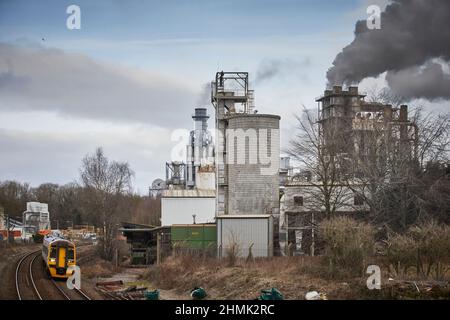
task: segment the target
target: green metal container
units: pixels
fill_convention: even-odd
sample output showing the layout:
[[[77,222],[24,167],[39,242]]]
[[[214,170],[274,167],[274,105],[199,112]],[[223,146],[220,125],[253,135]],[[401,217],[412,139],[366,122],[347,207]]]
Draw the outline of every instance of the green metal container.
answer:
[[[215,248],[217,243],[216,224],[193,224],[191,225],[172,225],[171,230],[171,237],[172,245],[192,249],[204,249]]]
[[[200,300],[205,298],[207,295],[206,290],[201,287],[195,287],[191,292],[191,297],[196,300]]]
[[[159,300],[159,290],[155,289],[157,290],[151,291],[145,291],[144,293],[144,297],[148,300]]]
[[[282,300],[284,299],[283,296],[280,291],[279,292],[276,288],[272,288],[269,290],[261,290],[261,294],[258,298],[258,300]]]

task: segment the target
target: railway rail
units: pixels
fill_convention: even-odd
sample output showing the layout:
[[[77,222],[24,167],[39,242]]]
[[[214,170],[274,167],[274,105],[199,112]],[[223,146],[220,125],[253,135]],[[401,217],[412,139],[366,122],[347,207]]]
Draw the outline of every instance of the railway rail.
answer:
[[[41,251],[37,250],[26,254],[20,259],[17,265],[15,275],[16,292],[19,300],[31,299],[35,299],[42,300],[42,296],[38,290],[35,282],[33,277],[33,273],[32,266],[35,259],[39,256]],[[28,287],[28,290],[27,290],[23,287]]]
[[[56,281],[52,279],[47,279],[42,266],[38,265],[38,262],[41,258],[41,249],[24,254],[17,264],[15,274],[15,283],[17,296],[19,300],[40,300],[55,299],[56,296],[61,297],[66,300],[92,300],[86,293],[79,289],[75,288],[72,290],[68,289],[65,281]],[[57,293],[55,297],[55,292]]]
[[[85,293],[81,290],[77,288],[72,289],[68,289],[66,285],[66,282],[58,282],[53,279],[51,279],[51,281],[54,286],[66,300],[91,300],[91,298]]]

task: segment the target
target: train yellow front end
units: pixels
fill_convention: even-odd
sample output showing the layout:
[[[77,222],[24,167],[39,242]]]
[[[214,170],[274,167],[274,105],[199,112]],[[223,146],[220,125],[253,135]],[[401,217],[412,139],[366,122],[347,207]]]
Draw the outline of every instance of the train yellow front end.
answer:
[[[76,265],[76,248],[74,243],[68,240],[57,237],[48,236],[44,238],[43,243],[42,255],[45,267],[48,275],[53,278],[68,278],[72,273],[68,267]]]

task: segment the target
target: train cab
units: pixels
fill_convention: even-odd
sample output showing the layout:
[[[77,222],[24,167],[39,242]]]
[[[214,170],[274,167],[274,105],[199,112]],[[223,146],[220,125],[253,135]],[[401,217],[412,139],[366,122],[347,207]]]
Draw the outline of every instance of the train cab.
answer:
[[[48,276],[52,278],[68,278],[72,273],[68,268],[76,265],[76,248],[75,244],[71,241],[58,237],[50,236],[46,236],[43,241],[42,255],[44,263]]]

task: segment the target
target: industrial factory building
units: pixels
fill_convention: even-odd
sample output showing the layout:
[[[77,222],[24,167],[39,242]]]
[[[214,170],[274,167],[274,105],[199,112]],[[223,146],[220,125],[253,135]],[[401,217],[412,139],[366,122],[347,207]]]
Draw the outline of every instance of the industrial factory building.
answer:
[[[279,182],[279,155],[280,151],[279,128],[280,117],[275,115],[257,114],[231,114],[222,121],[227,121],[225,142],[227,146],[225,150],[227,162],[223,177],[223,182],[219,187],[227,190],[223,204],[224,214],[279,214],[279,196],[278,190]],[[260,158],[263,153],[268,159],[267,164]],[[239,139],[243,139],[241,145]],[[231,139],[235,139],[236,143]]]
[[[293,176],[285,185],[284,193],[280,200],[280,229],[279,227],[280,250],[283,255],[314,255],[316,236],[315,234],[317,223],[323,219],[325,209],[322,202],[318,198],[318,187],[321,183],[317,179],[313,181],[301,175]],[[338,199],[336,206],[335,213],[339,214],[363,215],[369,213],[369,207],[360,193],[364,193],[364,188],[356,183],[349,185],[348,181],[334,187],[333,199]],[[355,190],[360,191],[355,194]]]
[[[358,87],[350,87],[344,91],[341,86],[334,86],[332,90],[325,90],[323,95],[317,99],[318,105],[319,127],[327,154],[338,157],[343,168],[347,167],[347,172],[361,174],[361,169],[363,165],[373,161],[386,161],[391,155],[399,155],[398,161],[409,160],[416,158],[418,138],[418,129],[414,122],[408,121],[408,108],[405,104],[397,108],[392,105],[365,101],[365,96],[358,91]]]
[[[254,254],[261,256],[272,256],[274,251],[274,224],[277,228],[279,211],[279,157],[280,153],[279,126],[280,117],[276,115],[258,114],[254,104],[254,92],[249,89],[248,72],[218,72],[215,79],[212,83],[212,94],[211,99],[216,112],[216,153],[216,216],[218,227],[218,252],[220,256],[234,247],[239,247],[238,256],[246,256],[249,252],[249,248],[256,245]]]
[[[196,108],[193,116],[194,124],[194,130],[190,131],[189,140],[186,149],[186,163],[174,161],[166,164],[166,181],[164,184],[164,190],[161,190],[161,225],[168,226],[175,224],[184,224],[213,223],[215,216],[215,197],[214,147],[211,136],[207,126],[208,117],[206,108]]]
[[[152,263],[156,261],[155,256],[158,243],[158,234],[160,234],[164,252],[162,256],[168,255],[175,247],[180,252],[198,253],[202,248],[208,251],[208,255],[216,255],[216,235],[215,216],[216,204],[214,154],[214,146],[211,134],[208,130],[207,122],[209,117],[206,108],[196,108],[192,118],[194,122],[194,129],[190,132],[186,146],[186,161],[174,161],[166,162],[166,178],[154,180],[149,191],[150,195],[161,199],[161,227],[151,226],[142,226],[124,222],[122,231],[130,244],[135,263]],[[214,234],[213,240],[210,234]]]
[[[163,190],[161,198],[161,224],[164,226],[169,226],[175,224],[185,224],[208,223],[214,222],[215,212],[215,190],[202,190],[196,189],[192,190],[182,189],[174,189],[170,190]]]
[[[341,86],[335,86],[330,90],[325,90],[324,94],[316,100],[318,104],[319,137],[321,146],[327,161],[333,161],[336,165],[336,180],[332,183],[339,195],[339,201],[336,205],[336,214],[364,214],[369,212],[369,208],[364,199],[370,196],[361,184],[365,176],[378,170],[382,171],[387,162],[399,163],[415,160],[417,151],[418,131],[416,125],[408,119],[408,109],[405,104],[397,108],[390,105],[365,101],[365,96],[358,91],[358,87],[350,87],[344,91]],[[315,231],[324,211],[321,202],[317,200],[320,186],[322,182],[308,170],[297,173],[286,179],[283,196],[281,200],[280,243],[282,253],[298,255],[303,254],[314,254]]]
[[[22,234],[22,230],[23,230],[21,222],[11,218],[5,213],[4,209],[1,205],[0,208],[0,241],[10,239],[11,241],[15,239],[20,239]]]
[[[242,72],[218,72],[215,80],[212,84],[212,102],[216,110],[216,125],[217,135],[216,140],[217,212],[218,216],[229,214],[278,214],[279,204],[278,199],[280,142],[279,141],[279,125],[280,117],[276,115],[258,114],[254,107],[254,93],[248,87],[248,73]]]
[[[292,166],[289,157],[280,157],[280,116],[260,113],[255,108],[254,92],[249,87],[248,72],[218,72],[211,86],[211,102],[215,110],[215,143],[207,127],[208,116],[206,108],[196,108],[193,116],[194,128],[190,133],[187,143],[186,161],[166,162],[166,180],[156,179],[152,187],[161,197],[161,225],[171,229],[172,243],[178,250],[192,252],[208,246],[208,254],[214,252],[220,259],[232,252],[240,257],[269,257],[275,255],[315,255],[316,227],[323,217],[324,209],[317,197],[317,190],[322,182],[310,171]],[[340,204],[334,209],[337,214],[366,214],[370,210],[364,200],[365,195],[357,179],[364,176],[364,167],[372,163],[383,164],[393,152],[401,157],[399,161],[414,159],[417,146],[417,129],[414,123],[408,121],[407,106],[395,107],[374,102],[367,102],[356,86],[345,90],[336,86],[317,99],[320,146],[328,160],[337,163]]]
[[[27,210],[22,214],[23,228],[22,237],[25,239],[31,239],[32,236],[37,233],[44,234],[48,234],[51,228],[50,225],[50,214],[48,210],[48,204],[44,203],[34,202],[27,202]]]
[[[196,108],[193,116],[194,130],[190,133],[187,145],[186,162],[174,161],[166,163],[166,181],[158,180],[154,182],[155,188],[161,196],[161,222],[163,226],[171,226],[177,247],[183,244],[200,243],[192,240],[199,236],[193,234],[191,230],[204,230],[203,226],[208,225],[209,236],[214,222],[216,254],[223,258],[231,248],[239,248],[236,253],[240,256],[246,256],[250,253],[256,257],[268,257],[274,255],[278,247],[278,227],[279,211],[280,155],[279,116],[259,113],[255,108],[253,91],[249,89],[248,72],[218,72],[215,79],[211,84],[211,101],[215,109],[216,137],[213,145],[211,135],[207,129],[208,114],[206,108]],[[178,232],[181,227],[190,232]],[[208,244],[212,243],[208,237]]]
[[[243,257],[268,257],[273,256],[274,242],[274,234],[273,215],[268,215],[261,214],[257,215],[223,215],[217,217],[217,234],[218,258],[225,257],[233,251],[236,256]]]

